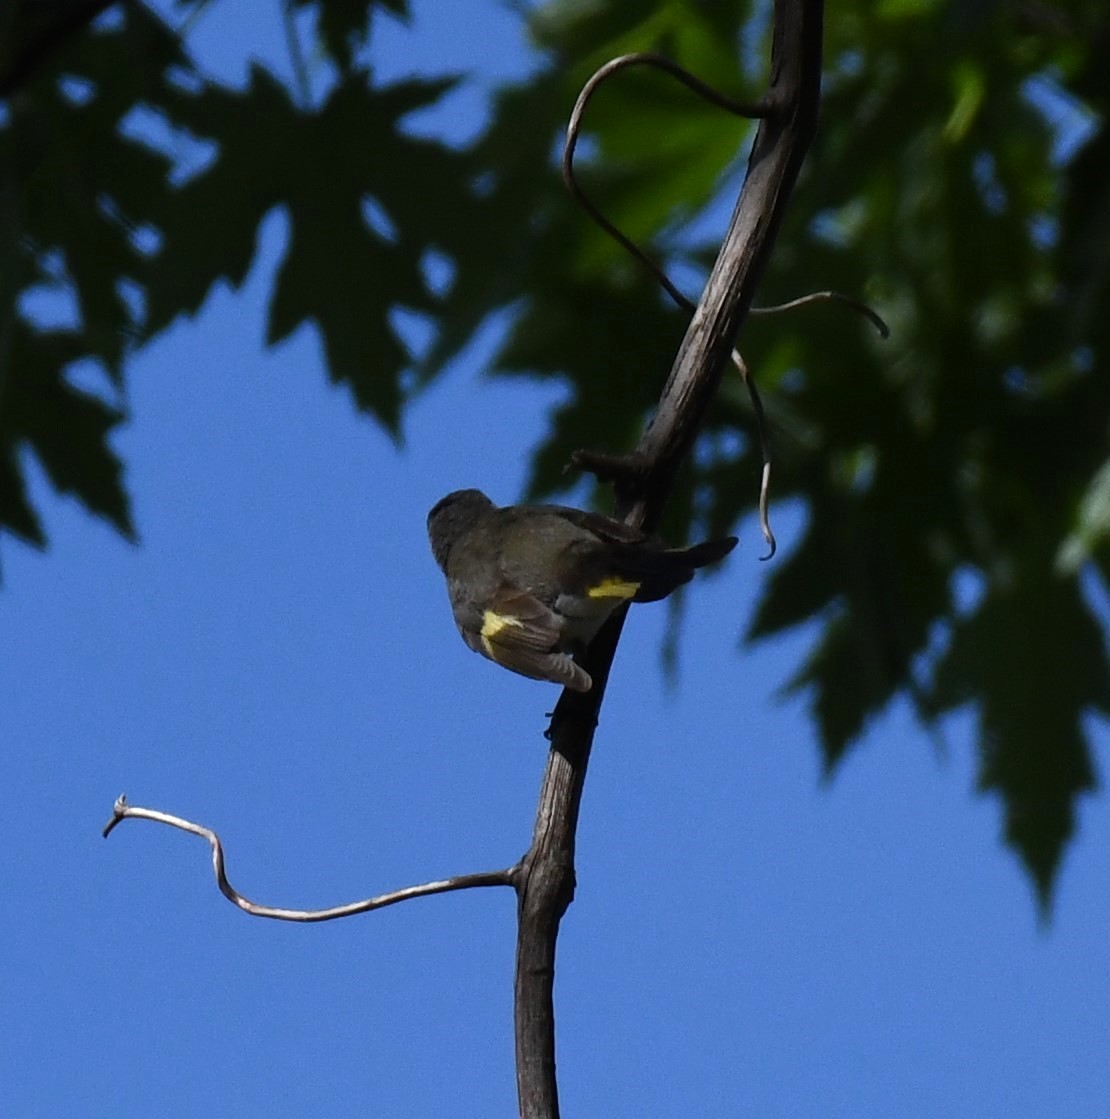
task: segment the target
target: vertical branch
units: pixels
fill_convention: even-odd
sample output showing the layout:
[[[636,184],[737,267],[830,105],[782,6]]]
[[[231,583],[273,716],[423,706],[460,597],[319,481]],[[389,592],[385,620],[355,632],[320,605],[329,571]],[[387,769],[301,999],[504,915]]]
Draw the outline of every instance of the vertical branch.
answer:
[[[771,251],[796,178],[816,129],[820,86],[823,0],[775,0],[770,84],[764,102],[770,110],[759,126],[744,182],[722,247],[669,375],[655,416],[623,470],[609,470],[616,478],[618,512],[628,523],[651,530],[658,522],[678,466],[688,452],[717,387]],[[523,1119],[554,1119],[559,1115],[555,1065],[553,991],[556,943],[561,919],[573,896],[575,838],[582,791],[605,684],[623,625],[622,611],[596,636],[583,663],[595,684],[588,694],[564,692],[555,710],[549,732],[551,747],[541,791],[533,839],[518,876],[519,922],[514,992],[518,1091]]]
[[[595,639],[585,663],[594,683],[590,693],[563,692],[549,734],[552,744],[542,785],[531,847],[520,864],[517,880],[518,900],[518,932],[514,990],[516,1058],[520,1115],[526,1119],[553,1119],[558,1115],[553,992],[557,936],[560,922],[573,897],[575,885],[574,855],[578,815],[597,715],[624,616],[623,610]]]

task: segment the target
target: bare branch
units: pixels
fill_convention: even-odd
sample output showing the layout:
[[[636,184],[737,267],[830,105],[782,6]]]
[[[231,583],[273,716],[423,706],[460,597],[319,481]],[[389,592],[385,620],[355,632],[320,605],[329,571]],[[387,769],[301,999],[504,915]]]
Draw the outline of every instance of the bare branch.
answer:
[[[226,877],[222,844],[215,831],[186,819],[156,810],[129,805],[122,793],[115,803],[112,817],[101,833],[106,837],[124,818],[144,819],[174,827],[207,840],[211,846],[214,873],[221,893],[240,909],[253,916],[278,920],[312,923],[338,919],[368,912],[411,899],[460,890],[496,886],[514,886],[518,871],[515,867],[489,872],[460,875],[452,878],[409,887],[348,904],[316,910],[305,910],[266,906],[250,901],[233,888]]]
[[[770,86],[760,104],[765,110],[751,151],[747,173],[726,237],[665,385],[655,417],[645,431],[634,454],[635,469],[614,471],[618,515],[631,525],[651,531],[659,521],[676,472],[696,436],[706,410],[714,396],[771,251],[805,154],[816,130],[821,70],[823,0],[775,0]],[[519,916],[515,990],[518,1096],[523,1119],[555,1119],[559,1113],[555,1072],[553,988],[557,936],[561,917],[573,896],[576,825],[590,751],[609,672],[626,612],[617,611],[587,649],[582,664],[595,683],[589,693],[562,692],[547,732],[551,742],[532,846],[522,863],[518,882]]]

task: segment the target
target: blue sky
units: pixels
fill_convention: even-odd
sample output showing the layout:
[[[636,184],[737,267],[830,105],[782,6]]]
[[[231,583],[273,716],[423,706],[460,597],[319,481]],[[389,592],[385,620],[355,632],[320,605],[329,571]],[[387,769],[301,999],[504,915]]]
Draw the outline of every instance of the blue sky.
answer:
[[[8,808],[0,819],[6,944],[0,963],[6,1022],[0,1052],[0,1114],[22,1117],[99,1116],[513,1115],[515,1107],[511,1020],[514,901],[509,890],[448,895],[329,925],[299,926],[248,919],[217,894],[202,841],[143,822],[126,822],[106,843],[99,834],[117,794],[214,826],[226,840],[230,878],[247,896],[273,904],[322,907],[445,875],[510,865],[527,847],[545,753],[542,731],[557,690],[500,671],[462,646],[424,536],[426,508],[450,489],[477,484],[501,502],[515,499],[558,390],[483,378],[493,328],[407,414],[402,451],[327,384],[312,330],[263,351],[264,307],[285,234],[281,215],[270,216],[245,290],[216,292],[196,321],[180,323],[135,360],[130,379],[131,423],[118,434],[143,544],[132,549],[31,475],[53,545],[45,557],[4,538],[0,717]],[[998,804],[974,795],[975,747],[966,715],[946,723],[943,755],[900,706],[877,723],[831,784],[824,784],[803,700],[776,700],[811,633],[741,650],[737,643],[767,570],[755,525],[742,524],[740,548],[689,594],[678,683],[669,690],[658,663],[668,612],[650,605],[633,611],[613,672],[582,807],[576,899],[563,924],[556,989],[561,1094],[567,1116],[1082,1117],[1110,1112],[1110,816],[1103,798],[1084,802],[1049,930],[1040,928],[1025,876],[1001,844]],[[478,68],[483,79],[521,73],[528,63],[512,16],[499,5],[418,5],[414,32],[382,31],[391,73],[436,66]],[[236,80],[248,36],[277,71],[286,66],[279,28],[250,26],[244,5],[215,4],[195,32],[194,48],[211,71]],[[467,92],[438,123],[459,133],[474,128],[481,99]],[[796,511],[781,507],[776,524],[785,554],[802,526]]]

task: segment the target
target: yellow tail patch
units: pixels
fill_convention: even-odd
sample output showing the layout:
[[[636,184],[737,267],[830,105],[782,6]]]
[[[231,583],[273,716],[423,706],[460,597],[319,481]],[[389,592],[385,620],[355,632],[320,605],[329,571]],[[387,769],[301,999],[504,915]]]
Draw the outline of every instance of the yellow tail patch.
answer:
[[[614,598],[623,600],[633,598],[639,590],[641,584],[637,582],[631,582],[614,576],[606,579],[600,583],[588,589],[587,594],[589,598]]]

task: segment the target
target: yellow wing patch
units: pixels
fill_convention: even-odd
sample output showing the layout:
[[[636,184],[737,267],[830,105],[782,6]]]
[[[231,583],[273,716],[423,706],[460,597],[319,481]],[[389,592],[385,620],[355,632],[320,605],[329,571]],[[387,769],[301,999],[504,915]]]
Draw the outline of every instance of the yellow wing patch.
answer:
[[[523,628],[524,624],[521,620],[509,615],[500,615],[491,610],[486,610],[483,615],[483,623],[481,631],[481,637],[487,640],[496,637],[500,632],[509,627]]]
[[[500,633],[510,627],[523,628],[524,623],[515,617],[508,615],[501,615],[491,610],[486,610],[483,615],[483,624],[480,633],[480,639],[487,656],[496,661],[492,640]]]
[[[589,598],[603,598],[630,599],[636,595],[640,588],[641,583],[628,581],[617,577],[609,577],[598,584],[588,589],[587,594]]]

